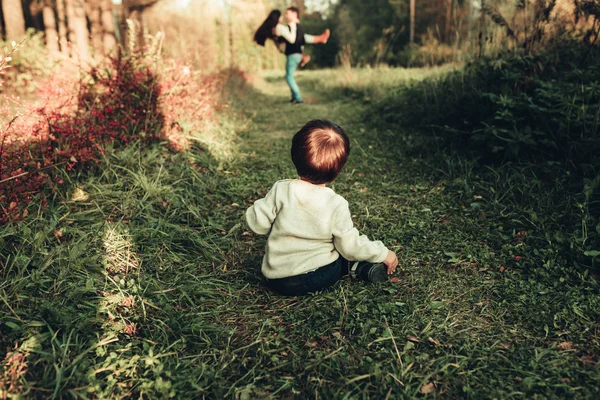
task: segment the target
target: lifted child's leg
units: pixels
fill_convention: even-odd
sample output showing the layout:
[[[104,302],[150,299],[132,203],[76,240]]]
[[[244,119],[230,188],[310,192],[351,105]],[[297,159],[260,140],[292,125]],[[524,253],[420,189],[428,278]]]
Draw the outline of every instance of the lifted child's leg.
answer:
[[[306,34],[304,35],[304,39],[307,44],[325,44],[327,43],[331,33],[329,29],[327,29],[320,35],[312,35]]]

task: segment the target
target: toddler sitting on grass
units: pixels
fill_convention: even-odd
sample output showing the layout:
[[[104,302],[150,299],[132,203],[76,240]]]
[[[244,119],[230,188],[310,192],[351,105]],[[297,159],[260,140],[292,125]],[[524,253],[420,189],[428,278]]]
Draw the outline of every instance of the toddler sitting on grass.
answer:
[[[283,295],[298,296],[328,288],[345,275],[350,275],[369,282],[381,282],[394,272],[398,264],[397,256],[379,241],[371,241],[354,227],[347,201],[325,185],[335,180],[345,165],[350,152],[349,139],[341,127],[327,120],[314,120],[309,122],[296,133],[292,141],[291,155],[300,179],[282,180],[276,182],[264,198],[257,200],[246,212],[246,219],[251,230],[260,235],[269,235],[262,264],[262,272],[270,288]]]

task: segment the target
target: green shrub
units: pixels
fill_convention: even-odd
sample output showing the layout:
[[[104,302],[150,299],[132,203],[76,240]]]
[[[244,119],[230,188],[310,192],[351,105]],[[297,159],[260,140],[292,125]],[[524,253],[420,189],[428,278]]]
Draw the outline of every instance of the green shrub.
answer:
[[[468,152],[480,158],[492,161],[535,159],[558,161],[580,167],[597,161],[600,153],[600,140],[598,136],[598,124],[600,116],[600,53],[597,48],[590,50],[579,42],[567,42],[560,46],[536,55],[507,52],[496,58],[481,58],[441,80],[428,80],[420,84],[398,87],[387,97],[377,102],[373,115],[385,122],[416,126],[434,134],[437,140],[456,149]]]
[[[23,43],[15,53],[11,57],[10,68],[6,70],[6,74],[3,77],[6,87],[14,87],[30,91],[35,90],[36,86],[30,84],[34,81],[40,78],[47,77],[52,73],[54,64],[49,55],[44,43],[44,36],[43,32],[36,32],[30,28]],[[0,41],[0,48],[7,52],[12,46],[10,42],[6,42]]]

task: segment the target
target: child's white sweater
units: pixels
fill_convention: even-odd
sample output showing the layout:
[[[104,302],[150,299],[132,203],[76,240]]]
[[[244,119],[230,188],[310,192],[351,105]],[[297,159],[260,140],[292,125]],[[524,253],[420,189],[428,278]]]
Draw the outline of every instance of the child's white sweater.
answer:
[[[262,265],[262,274],[269,279],[276,279],[303,274],[329,264],[338,259],[340,254],[348,260],[377,263],[385,260],[388,250],[381,241],[371,241],[354,227],[347,201],[329,188],[316,185],[298,179],[294,180],[283,180],[276,182],[264,198],[258,200],[246,212],[246,219],[249,226],[255,233],[263,235],[268,234],[266,250]]]

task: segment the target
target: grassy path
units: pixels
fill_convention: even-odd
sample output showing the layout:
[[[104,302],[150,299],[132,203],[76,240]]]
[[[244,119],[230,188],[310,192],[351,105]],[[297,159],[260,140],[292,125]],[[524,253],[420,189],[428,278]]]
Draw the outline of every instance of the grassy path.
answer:
[[[0,236],[3,261],[0,271],[0,342],[5,350],[17,344],[26,358],[3,363],[28,364],[28,372],[14,382],[30,397],[137,397],[141,394],[149,398],[409,398],[420,396],[461,398],[598,397],[598,312],[600,299],[593,283],[528,279],[517,257],[527,257],[527,241],[517,234],[524,224],[509,210],[498,213],[502,198],[486,198],[494,182],[481,181],[464,162],[449,159],[448,168],[408,151],[411,138],[409,126],[405,132],[374,130],[364,123],[365,99],[373,94],[364,88],[354,92],[333,72],[304,72],[300,79],[308,103],[298,107],[287,104],[287,90],[280,76],[270,74],[246,87],[230,85],[235,132],[240,139],[230,161],[219,160],[198,148],[174,156],[158,146],[142,151],[133,147],[109,157],[104,168],[73,178],[39,217],[5,229]],[[333,188],[349,200],[358,228],[398,252],[402,269],[395,280],[378,286],[343,280],[330,291],[304,298],[280,298],[262,288],[259,271],[264,240],[247,233],[242,221],[243,210],[279,179],[295,176],[289,153],[291,136],[303,123],[314,118],[328,118],[345,127],[354,144],[349,163]],[[372,81],[385,87],[395,80],[375,77]]]

